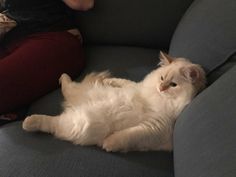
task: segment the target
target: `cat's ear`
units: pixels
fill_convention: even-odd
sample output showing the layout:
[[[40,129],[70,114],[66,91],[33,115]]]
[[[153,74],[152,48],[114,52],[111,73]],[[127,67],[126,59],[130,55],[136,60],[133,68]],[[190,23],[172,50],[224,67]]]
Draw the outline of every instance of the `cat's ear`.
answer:
[[[161,51],[160,52],[160,56],[159,54],[160,61],[159,65],[162,66],[170,64],[174,59],[172,57],[165,53]]]
[[[200,79],[202,74],[204,74],[200,66],[196,65],[189,65],[191,66],[187,66],[180,69],[180,72],[182,76],[185,76],[183,77],[192,83],[194,83]]]

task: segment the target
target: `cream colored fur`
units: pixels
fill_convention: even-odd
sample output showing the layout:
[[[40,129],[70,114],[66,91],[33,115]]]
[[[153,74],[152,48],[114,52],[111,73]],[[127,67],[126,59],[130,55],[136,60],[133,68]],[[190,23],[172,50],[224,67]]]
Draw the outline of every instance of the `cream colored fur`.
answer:
[[[173,127],[177,117],[184,108],[205,85],[205,74],[203,70],[199,65],[193,64],[187,60],[182,58],[173,59],[166,54],[161,53],[161,67],[153,71],[145,77],[143,81],[137,83],[129,80],[110,77],[109,72],[95,73],[87,75],[82,82],[78,83],[72,82],[68,75],[63,74],[60,79],[62,90],[65,100],[65,109],[62,114],[57,116],[33,115],[27,117],[23,123],[23,128],[27,131],[41,131],[53,134],[57,137],[80,145],[96,145],[101,147],[107,151],[120,151],[124,152],[134,150],[144,151],[149,150],[172,150],[172,139]]]

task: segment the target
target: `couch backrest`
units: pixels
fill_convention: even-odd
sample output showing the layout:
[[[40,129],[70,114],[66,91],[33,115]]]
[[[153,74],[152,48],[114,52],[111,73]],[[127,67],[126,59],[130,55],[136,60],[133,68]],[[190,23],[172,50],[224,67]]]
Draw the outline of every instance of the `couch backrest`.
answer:
[[[210,72],[217,68],[227,61],[236,51],[236,0],[195,0],[185,14],[178,26],[173,37],[170,47],[169,53],[174,56],[180,56],[185,57],[190,59],[194,62],[200,64],[205,68],[207,72]]]
[[[193,0],[95,0],[95,7],[91,11],[79,13],[79,27],[84,37],[85,44],[98,44],[121,45],[130,45],[159,48],[167,48],[173,33],[180,19]]]

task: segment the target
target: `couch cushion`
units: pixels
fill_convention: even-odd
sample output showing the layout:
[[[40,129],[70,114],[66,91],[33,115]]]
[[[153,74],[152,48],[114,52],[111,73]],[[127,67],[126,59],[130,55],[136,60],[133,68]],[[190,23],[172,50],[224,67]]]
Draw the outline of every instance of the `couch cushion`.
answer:
[[[173,166],[172,153],[162,152],[135,152],[126,154],[114,153],[107,153],[95,147],[84,147],[76,146],[70,143],[55,139],[50,135],[39,133],[28,133],[22,130],[21,126],[21,122],[17,122],[6,125],[0,129],[0,172],[1,176],[8,177],[16,176],[19,177],[33,176],[40,177],[90,177],[103,177],[101,176],[113,177],[173,177]],[[107,69],[111,70],[115,76],[130,78],[134,80],[139,80],[143,78],[145,74],[157,66],[159,51],[150,49],[131,47],[111,47],[113,46],[99,47],[94,46],[87,49],[87,67],[83,74],[85,74],[91,71],[101,71]],[[60,104],[61,100],[60,91],[55,91],[32,105],[30,113],[56,114],[60,112]]]
[[[21,125],[21,121],[17,123],[13,123],[3,127],[0,130],[0,142],[1,146],[0,151],[0,171],[1,177],[173,177],[172,154],[161,152],[134,152],[126,154],[114,153],[107,153],[95,147],[84,147],[76,146],[70,143],[56,139],[49,135],[38,133],[28,133],[22,130]]]
[[[236,65],[236,53],[234,54],[227,59],[227,61],[221,65],[210,72],[209,71],[207,79],[208,85],[209,85],[213,83],[215,81],[221,76],[225,73],[230,69]]]
[[[221,177],[236,177],[236,128],[235,129],[236,121],[236,111],[235,107],[236,103],[236,96],[235,92],[236,84],[236,65],[231,70],[226,73],[199,95],[181,115],[176,123],[174,135],[174,151],[175,173],[176,177]]]
[[[236,51],[236,0],[196,0],[191,6],[186,13],[179,24],[173,36],[169,52],[174,56],[183,56],[189,58],[193,61],[202,65],[208,71],[212,70],[223,63]]]
[[[144,0],[140,1],[134,0],[99,0],[95,2],[95,8],[88,12],[79,14],[79,27],[84,37],[85,43],[94,44],[118,44],[125,45],[146,46],[150,46],[154,48],[168,48],[171,37],[180,19],[193,0]]]

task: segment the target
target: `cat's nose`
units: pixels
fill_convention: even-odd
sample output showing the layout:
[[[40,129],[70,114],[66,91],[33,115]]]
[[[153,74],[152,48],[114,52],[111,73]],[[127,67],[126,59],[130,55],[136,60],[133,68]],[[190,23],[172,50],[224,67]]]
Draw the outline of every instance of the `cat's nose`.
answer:
[[[160,92],[164,91],[168,89],[168,86],[163,84],[162,83],[159,87]]]

